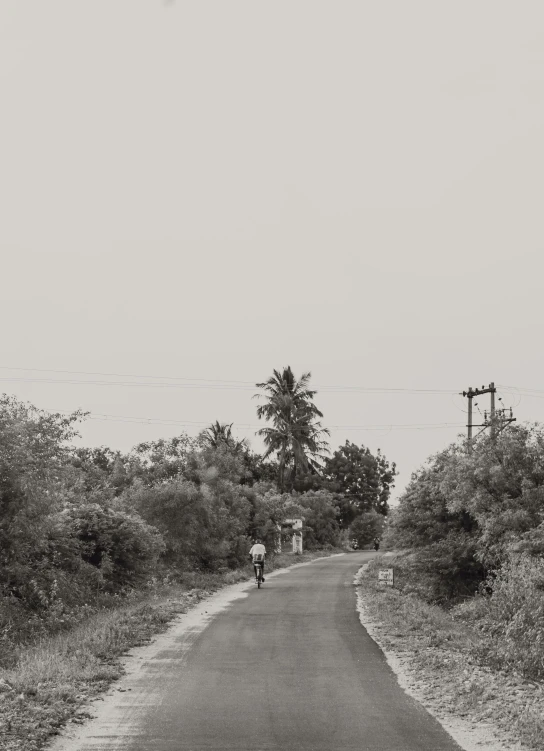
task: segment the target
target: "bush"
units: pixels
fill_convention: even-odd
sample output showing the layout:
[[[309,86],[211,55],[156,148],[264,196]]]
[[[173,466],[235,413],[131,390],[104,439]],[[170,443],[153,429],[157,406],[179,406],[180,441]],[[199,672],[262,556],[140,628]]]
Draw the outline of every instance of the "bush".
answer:
[[[245,491],[231,482],[223,479],[214,472],[214,466],[202,470],[203,479],[198,482],[181,479],[171,480],[152,487],[137,485],[125,492],[120,500],[126,509],[134,509],[148,522],[159,530],[165,542],[164,561],[175,567],[193,567],[215,571],[221,568],[235,566],[242,562],[249,547],[240,539],[245,536],[248,524],[251,504],[245,496]]]
[[[135,514],[129,514],[123,511],[105,508],[97,504],[86,504],[73,507],[63,513],[64,520],[70,529],[74,538],[78,540],[80,547],[80,555],[83,561],[99,570],[106,589],[113,590],[139,583],[153,567],[164,548],[164,542],[159,532]]]
[[[339,513],[335,503],[334,495],[324,490],[306,492],[297,497],[297,501],[301,506],[304,520],[303,533],[305,547],[309,549],[327,547],[334,547],[340,543],[340,528],[338,519]]]
[[[513,668],[525,677],[540,680],[544,677],[544,560],[532,558],[528,555],[512,556],[494,575],[488,578],[480,595],[471,602],[454,609],[457,617],[473,622],[487,637],[486,659],[498,668]]]
[[[392,564],[395,568],[395,577],[396,587],[407,593],[414,593],[429,604],[452,605],[467,597],[475,594],[485,576],[483,566],[474,558],[474,544],[472,540],[459,534],[450,536],[445,540],[396,556]]]

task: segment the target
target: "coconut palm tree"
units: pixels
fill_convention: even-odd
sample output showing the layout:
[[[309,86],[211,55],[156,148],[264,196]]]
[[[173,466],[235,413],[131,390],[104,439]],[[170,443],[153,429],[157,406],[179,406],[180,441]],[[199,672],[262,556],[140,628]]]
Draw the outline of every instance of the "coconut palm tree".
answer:
[[[265,402],[257,407],[257,418],[269,420],[273,424],[261,429],[256,433],[263,437],[266,448],[264,458],[274,452],[278,454],[279,470],[278,482],[281,490],[284,491],[286,467],[291,467],[293,481],[298,473],[316,471],[320,468],[318,459],[329,449],[325,436],[330,435],[319,420],[323,415],[312,400],[317,392],[309,387],[311,373],[304,373],[298,381],[289,366],[281,372],[274,370],[272,376],[265,382],[256,384],[264,393],[255,394],[255,398],[265,398]]]
[[[231,449],[236,452],[246,446],[246,440],[240,441],[236,440],[232,433],[232,424],[220,423],[216,419],[216,422],[212,424],[202,432],[201,437],[205,444],[213,448],[217,448],[222,445]]]

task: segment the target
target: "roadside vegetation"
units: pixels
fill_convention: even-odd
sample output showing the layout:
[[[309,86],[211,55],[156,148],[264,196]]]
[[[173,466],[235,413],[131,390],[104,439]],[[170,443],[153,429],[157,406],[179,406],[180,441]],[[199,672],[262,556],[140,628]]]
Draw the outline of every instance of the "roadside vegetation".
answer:
[[[384,526],[390,492],[396,472],[383,455],[347,442],[331,455],[307,373],[297,380],[289,367],[258,385],[258,415],[263,421],[264,454],[257,453],[233,434],[232,425],[216,422],[194,439],[186,434],[137,445],[126,455],[106,447],[76,448],[77,424],[86,416],[51,414],[5,395],[0,398],[0,747],[8,749],[36,750],[79,709],[118,675],[120,653],[160,631],[171,619],[217,587],[251,577],[247,553],[256,535],[263,538],[269,552],[275,549],[282,523],[287,519],[301,518],[305,556],[328,555],[355,537],[364,545]],[[283,528],[283,543],[288,546],[293,531]],[[287,565],[281,554],[267,567]]]
[[[4,751],[39,751],[65,727],[80,724],[92,716],[89,705],[92,700],[101,696],[124,672],[122,657],[131,648],[143,645],[168,628],[173,619],[191,609],[221,587],[249,579],[253,573],[248,562],[243,568],[222,573],[188,572],[178,576],[176,582],[155,582],[142,589],[130,591],[116,606],[95,612],[72,628],[43,638],[17,651],[11,666],[0,669],[0,748]],[[332,549],[307,552],[296,556],[286,553],[274,555],[267,563],[267,572],[312,560],[336,552]]]
[[[489,436],[480,440],[470,454],[462,443],[455,444],[435,456],[414,476],[392,517],[386,539],[389,545],[406,552],[396,559],[397,586],[403,592],[416,594],[427,602],[437,604],[451,610],[456,617],[473,625],[486,638],[487,648],[482,656],[495,667],[512,669],[533,680],[544,681],[544,427],[539,425],[522,425],[509,428],[493,439]]]
[[[540,748],[544,731],[544,500],[544,427],[538,424],[513,426],[501,432],[499,424],[495,426],[496,437],[482,437],[469,451],[465,442],[459,441],[429,459],[413,478],[390,517],[383,543],[396,554],[370,568],[363,585],[364,605],[385,641],[385,645],[402,654],[405,661],[434,688],[434,694],[447,696],[452,710],[484,724],[489,718],[507,734],[510,741],[522,741],[527,748]],[[386,591],[378,589],[376,567],[385,565],[394,569],[394,589]]]
[[[447,726],[451,724],[463,731],[476,731],[476,742],[487,741],[493,748],[540,751],[544,734],[544,685],[541,681],[527,678],[513,666],[505,666],[500,654],[500,638],[495,642],[498,654],[494,654],[493,643],[473,618],[467,618],[463,606],[448,609],[428,603],[416,594],[378,584],[377,573],[380,568],[393,566],[396,573],[398,558],[376,558],[360,581],[362,621],[372,637],[391,659],[403,685],[408,686],[415,697]]]

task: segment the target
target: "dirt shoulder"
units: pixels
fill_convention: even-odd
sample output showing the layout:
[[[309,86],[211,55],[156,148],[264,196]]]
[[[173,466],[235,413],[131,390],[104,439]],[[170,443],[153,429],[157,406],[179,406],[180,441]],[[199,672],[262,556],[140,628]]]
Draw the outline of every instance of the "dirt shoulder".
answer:
[[[158,635],[164,633],[178,616],[196,608],[199,602],[226,586],[242,582],[251,582],[253,577],[251,566],[246,569],[212,575],[198,574],[191,588],[178,585],[158,586],[152,591],[143,592],[114,608],[99,612],[73,629],[44,640],[23,650],[16,666],[11,669],[0,670],[0,748],[4,751],[40,751],[65,728],[83,723],[91,716],[90,704],[100,698],[125,671],[125,655],[131,648],[148,644]],[[267,573],[341,552],[341,550],[308,552],[301,555],[283,554],[275,556],[267,562]]]
[[[457,622],[446,612],[437,607],[430,606],[413,596],[404,595],[394,588],[378,583],[376,566],[365,565],[355,579],[359,615],[362,624],[383,651],[401,686],[424,706],[445,728],[465,751],[536,751],[541,748],[544,735],[544,685],[525,680],[513,673],[493,671],[478,659],[478,633]],[[387,568],[386,557],[378,567]]]

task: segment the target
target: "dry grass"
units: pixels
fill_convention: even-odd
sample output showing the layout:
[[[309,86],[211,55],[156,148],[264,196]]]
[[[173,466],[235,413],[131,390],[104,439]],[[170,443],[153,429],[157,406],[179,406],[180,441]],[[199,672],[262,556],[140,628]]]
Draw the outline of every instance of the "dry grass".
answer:
[[[466,622],[455,619],[451,613],[437,606],[429,605],[413,594],[406,595],[393,588],[383,589],[377,582],[377,563],[370,567],[361,581],[361,590],[366,618],[370,621],[376,639],[385,652],[400,660],[404,671],[424,703],[439,715],[459,717],[476,727],[496,728],[502,739],[511,745],[522,743],[524,748],[536,751],[542,748],[544,733],[544,684],[525,679],[513,669],[497,670],[483,657],[488,651],[481,632]]]
[[[114,609],[108,609],[92,616],[69,631],[43,639],[31,646],[19,649],[14,666],[0,670],[0,750],[5,751],[38,751],[69,722],[82,722],[89,716],[85,708],[89,701],[104,692],[110,684],[122,674],[120,657],[131,648],[148,642],[155,635],[165,630],[176,615],[185,612],[203,598],[223,586],[251,578],[253,569],[249,566],[245,569],[215,574],[188,572],[177,585],[157,586],[153,592],[147,591]],[[296,556],[285,554],[277,555],[266,564],[268,571],[315,559],[336,551],[318,551]]]

